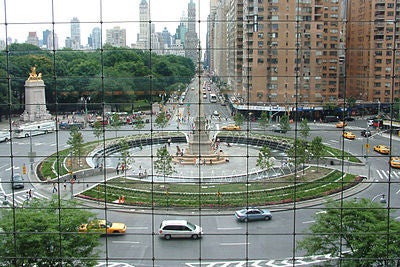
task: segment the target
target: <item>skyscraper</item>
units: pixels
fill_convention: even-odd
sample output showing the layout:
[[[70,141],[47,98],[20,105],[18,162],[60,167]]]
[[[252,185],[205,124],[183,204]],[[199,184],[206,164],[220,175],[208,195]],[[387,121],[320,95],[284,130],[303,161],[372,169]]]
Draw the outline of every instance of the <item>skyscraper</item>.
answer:
[[[189,0],[191,1],[188,4],[188,27],[185,38],[185,56],[191,59],[196,64],[198,60],[198,50],[197,52],[198,44],[199,40],[198,39],[196,31],[196,6],[193,0]]]
[[[102,40],[101,33],[101,29],[98,27],[94,27],[91,34],[91,39],[92,43],[91,48],[96,49],[102,48],[101,47],[101,38]]]
[[[81,47],[81,37],[80,26],[80,22],[78,18],[76,17],[74,17],[71,21],[71,48],[74,49],[80,49]]]
[[[150,47],[150,29],[151,31],[150,24],[150,13],[149,6],[146,0],[142,0],[139,6],[139,16],[140,26],[137,43],[137,48],[142,49],[149,49]]]
[[[35,32],[29,32],[26,42],[27,43],[37,46],[39,46],[39,40],[37,36],[37,33]]]

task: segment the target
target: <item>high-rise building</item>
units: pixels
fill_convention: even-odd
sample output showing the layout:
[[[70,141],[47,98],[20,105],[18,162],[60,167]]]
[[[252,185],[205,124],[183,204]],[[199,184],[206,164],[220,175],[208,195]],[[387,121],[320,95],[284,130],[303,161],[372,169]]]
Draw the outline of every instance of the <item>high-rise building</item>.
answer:
[[[165,26],[164,28],[161,34],[162,34],[162,38],[164,45],[164,46],[169,47],[171,46],[171,35],[167,28]]]
[[[175,43],[176,41],[176,40],[180,40],[179,43],[181,45],[185,46],[185,38],[187,30],[187,16],[184,14],[183,13],[180,19],[180,23],[177,28],[175,34]]]
[[[101,48],[101,39],[102,41],[101,33],[101,29],[99,27],[94,27],[90,36],[91,40],[91,44],[88,46],[93,49],[97,49]]]
[[[150,20],[150,11],[149,6],[146,0],[141,0],[139,7],[139,21],[140,21],[138,38],[137,43],[137,45],[136,45],[138,49],[143,49],[145,50],[150,49],[150,35],[151,31]]]
[[[116,47],[126,47],[126,29],[122,29],[118,26],[116,26],[111,29],[107,29],[106,32],[106,43]]]
[[[76,17],[74,17],[71,21],[71,48],[74,49],[80,49],[81,47],[81,38],[80,23],[79,19]]]
[[[51,31],[47,29],[42,33],[43,40],[42,43],[43,41],[43,46],[45,46],[48,50],[48,42],[47,44],[48,37],[51,33]]]
[[[47,42],[47,49],[50,50],[55,50],[59,49],[58,41],[58,37],[56,33],[53,33],[53,31],[49,31],[51,32],[47,35],[46,44]]]
[[[313,108],[317,106],[321,107],[323,102],[337,102],[339,97],[340,55],[342,21],[340,17],[342,8],[341,1],[325,1],[321,0],[303,1],[290,0],[286,1],[266,1],[232,0],[225,4],[221,0],[215,11],[215,19],[214,38],[211,42],[214,46],[214,51],[211,55],[210,63],[213,71],[218,72],[220,76],[225,76],[223,63],[227,61],[227,83],[239,100],[252,105],[283,107],[289,111],[296,107],[305,110]],[[216,22],[221,21],[226,14],[226,28]],[[227,36],[225,44],[216,38],[218,36]],[[225,50],[217,47],[225,47],[226,54],[216,52]]]
[[[199,42],[196,31],[196,6],[193,0],[189,0],[191,1],[188,4],[188,26],[187,31],[185,37],[185,56],[188,58],[192,59],[192,60],[195,64],[198,63],[199,58],[198,53],[198,44]]]
[[[39,39],[36,32],[29,32],[26,42],[27,43],[37,46],[39,46]]]
[[[356,0],[354,1],[348,1],[348,21],[347,25],[346,60],[347,77],[346,88],[347,97],[352,97],[358,100],[371,103],[390,103],[395,99],[399,99],[400,95],[398,71],[400,67],[400,61],[396,59],[398,51],[395,55],[394,51],[400,47],[399,42],[400,38],[398,24],[397,24],[400,5],[396,0],[372,1],[367,5],[361,1]]]

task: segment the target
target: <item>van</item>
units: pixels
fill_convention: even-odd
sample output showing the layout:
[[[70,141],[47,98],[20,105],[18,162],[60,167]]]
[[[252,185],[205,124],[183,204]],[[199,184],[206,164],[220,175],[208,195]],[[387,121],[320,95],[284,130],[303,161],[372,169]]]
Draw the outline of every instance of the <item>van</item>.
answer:
[[[193,224],[185,220],[165,220],[161,222],[160,227],[158,232],[160,237],[162,237],[167,240],[171,239],[172,238],[189,238],[196,239],[200,238],[203,234],[202,229],[200,226]]]
[[[11,139],[10,136],[10,132],[8,131],[0,131],[0,142],[6,142],[10,140]]]

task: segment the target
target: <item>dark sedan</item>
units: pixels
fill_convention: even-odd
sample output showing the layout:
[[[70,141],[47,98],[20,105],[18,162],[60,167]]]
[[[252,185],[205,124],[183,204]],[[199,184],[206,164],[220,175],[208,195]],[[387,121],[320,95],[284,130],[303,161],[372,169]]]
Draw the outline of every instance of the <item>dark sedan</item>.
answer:
[[[370,137],[372,135],[370,130],[362,130],[361,132],[361,136],[366,137]]]
[[[237,211],[235,212],[235,216],[238,221],[246,222],[254,220],[270,220],[272,219],[272,215],[270,211],[266,209],[252,208],[248,207],[250,208],[245,208]]]

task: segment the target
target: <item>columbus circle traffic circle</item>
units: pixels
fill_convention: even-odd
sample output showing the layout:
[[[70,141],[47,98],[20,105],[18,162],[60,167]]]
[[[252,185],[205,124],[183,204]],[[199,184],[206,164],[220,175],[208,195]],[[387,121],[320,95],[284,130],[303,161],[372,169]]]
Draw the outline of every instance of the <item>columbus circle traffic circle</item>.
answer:
[[[157,208],[173,207],[178,208],[206,208],[217,209],[221,207],[236,207],[254,205],[260,206],[285,204],[301,201],[319,199],[348,189],[360,184],[362,178],[353,174],[343,172],[339,169],[332,168],[332,165],[344,164],[342,160],[330,157],[324,157],[318,160],[318,164],[312,161],[302,164],[294,164],[288,157],[286,152],[293,146],[293,140],[288,138],[242,132],[219,132],[209,144],[211,149],[197,155],[199,145],[192,146],[190,140],[196,140],[190,133],[178,132],[164,132],[162,133],[144,134],[118,138],[102,143],[87,154],[86,161],[91,169],[76,170],[73,176],[87,180],[84,190],[75,193],[75,197],[86,200],[120,205]],[[272,163],[266,168],[260,168],[257,163],[262,147],[268,147],[271,152],[267,160]],[[164,166],[172,168],[167,172],[162,167],[155,168],[155,162],[162,159],[157,153],[164,149],[172,160]],[[104,176],[95,182],[89,179],[88,175]],[[360,165],[360,162],[346,162],[346,164]],[[202,141],[197,139],[197,145]]]

